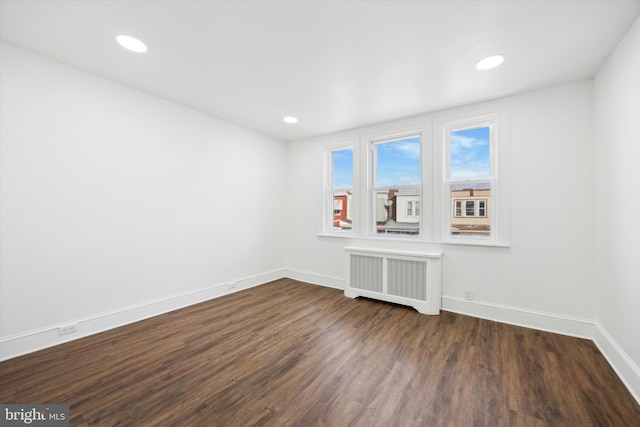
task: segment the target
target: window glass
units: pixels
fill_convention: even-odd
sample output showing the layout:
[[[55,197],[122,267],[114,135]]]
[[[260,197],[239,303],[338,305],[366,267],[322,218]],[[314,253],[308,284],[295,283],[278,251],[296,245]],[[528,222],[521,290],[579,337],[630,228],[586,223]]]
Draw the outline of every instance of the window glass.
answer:
[[[451,181],[487,179],[491,178],[490,159],[490,127],[479,127],[477,128],[467,129],[452,131],[450,135],[450,155]]]
[[[490,218],[488,210],[488,201],[490,197],[491,191],[490,183],[483,183],[465,184],[450,184],[451,191],[452,207],[451,230],[451,235],[484,236],[489,236],[491,231]]]
[[[491,180],[492,176],[491,163],[491,125],[450,131],[449,138],[450,195],[452,203],[452,211],[450,221],[452,235],[477,236],[491,236],[491,220],[487,203],[491,197]]]
[[[510,214],[509,204],[510,184],[509,175],[508,106],[503,103],[489,103],[472,108],[467,107],[359,129],[352,132],[328,137],[324,146],[324,158],[322,231],[325,235],[383,239],[388,235],[419,240],[425,242],[499,246],[509,246]]]
[[[470,200],[466,201],[466,216],[474,216],[475,205],[474,201],[468,201]]]
[[[331,155],[332,171],[332,184],[331,193],[333,218],[332,219],[332,229],[339,231],[352,229],[352,207],[353,185],[353,148],[346,148],[332,151]]]
[[[420,165],[420,137],[413,137],[396,141],[380,143],[375,143],[376,157],[376,187],[386,187],[412,185],[420,185],[421,180]]]
[[[373,204],[374,208],[375,228],[377,234],[394,234],[417,235],[420,231],[420,218],[417,207],[421,197],[421,139],[419,135],[405,138],[389,141],[373,143],[374,173]]]

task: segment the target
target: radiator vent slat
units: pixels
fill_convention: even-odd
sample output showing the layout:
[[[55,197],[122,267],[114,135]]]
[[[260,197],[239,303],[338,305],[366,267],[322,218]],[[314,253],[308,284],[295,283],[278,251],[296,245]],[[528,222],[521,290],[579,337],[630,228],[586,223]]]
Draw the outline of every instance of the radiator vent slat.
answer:
[[[353,287],[360,289],[368,290],[376,292],[383,292],[383,259],[381,258],[353,255],[351,261],[351,283]]]
[[[426,301],[426,267],[425,262],[394,259],[388,259],[388,292],[389,294],[422,301]]]
[[[397,303],[412,306],[422,313],[431,314],[438,314],[441,307],[441,269],[440,265],[441,253],[425,253],[388,251],[377,249],[368,249],[348,247],[346,251],[347,279],[345,289],[345,295],[352,298],[363,296]]]

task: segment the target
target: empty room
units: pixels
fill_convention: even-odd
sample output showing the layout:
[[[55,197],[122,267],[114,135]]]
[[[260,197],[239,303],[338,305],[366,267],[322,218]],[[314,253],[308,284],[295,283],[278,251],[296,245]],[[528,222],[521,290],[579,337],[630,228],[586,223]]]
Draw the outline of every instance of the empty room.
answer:
[[[165,426],[640,426],[640,237],[636,215],[640,208],[640,0],[222,1],[0,0],[0,425]]]

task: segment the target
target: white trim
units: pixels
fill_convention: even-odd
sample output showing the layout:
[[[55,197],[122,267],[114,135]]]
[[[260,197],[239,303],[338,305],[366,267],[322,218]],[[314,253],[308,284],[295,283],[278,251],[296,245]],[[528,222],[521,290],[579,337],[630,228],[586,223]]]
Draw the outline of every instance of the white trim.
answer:
[[[345,247],[345,257],[346,275],[344,295],[353,299],[360,296],[411,306],[423,314],[436,315],[440,313],[442,299],[441,295],[442,287],[441,262],[442,252],[417,252],[387,251],[379,249],[351,247]],[[420,265],[427,283],[410,285],[420,293],[423,291],[414,288],[424,286],[424,299],[420,298],[410,297],[411,293],[402,296],[389,291],[389,264],[395,260],[417,261]],[[365,289],[359,286],[354,286],[353,278],[351,274],[352,256],[374,257],[381,261],[381,289]]]
[[[282,270],[274,270],[268,272],[231,281],[206,288],[157,299],[105,312],[82,318],[67,320],[63,323],[47,326],[33,330],[0,338],[0,361],[6,360],[112,329],[156,316],[222,296],[257,286],[285,277]],[[58,328],[67,325],[76,325],[77,331],[70,334],[58,336]]]
[[[438,147],[441,163],[434,162],[434,171],[441,180],[441,186],[434,186],[434,204],[440,204],[440,209],[434,209],[434,215],[439,217],[438,225],[439,229],[433,236],[441,236],[443,243],[464,244],[471,241],[475,244],[508,246],[510,237],[509,222],[509,167],[509,108],[507,103],[501,102],[489,103],[441,112],[434,115],[433,133],[434,145]],[[450,232],[452,213],[451,185],[475,182],[489,182],[491,190],[490,211],[491,233],[489,237],[452,236]],[[452,181],[450,174],[450,132],[484,126],[490,126],[490,175],[489,179]]]
[[[358,138],[356,134],[339,138],[330,143],[324,145],[323,162],[323,186],[322,219],[321,234],[326,235],[341,235],[353,236],[354,230],[333,230],[333,206],[332,195],[334,190],[333,175],[333,153],[336,151],[351,149],[353,158],[352,169],[352,185],[351,189],[352,193],[351,214],[352,221],[356,223],[356,215],[358,211],[357,186],[359,166],[357,159],[358,153],[357,146]]]
[[[385,255],[392,255],[400,257],[406,256],[410,257],[431,258],[438,258],[438,259],[442,257],[442,251],[423,251],[401,250],[392,250],[376,248],[368,248],[348,246],[344,248],[345,251],[357,253]]]
[[[283,276],[289,278],[307,283],[336,289],[340,290],[344,290],[345,285],[345,281],[343,278],[339,277],[323,275],[310,272],[292,269],[283,269]]]
[[[616,342],[610,336],[602,326],[593,320],[509,306],[478,301],[468,301],[457,297],[444,295],[442,299],[442,310],[503,323],[575,337],[592,340],[599,349],[635,399],[640,405],[640,369]],[[283,276],[317,285],[343,290],[346,282],[342,278],[289,269],[285,269]]]
[[[421,183],[416,186],[410,186],[420,188],[421,198],[423,202],[423,220],[425,208],[431,205],[425,205],[424,188],[430,188],[430,174],[425,173],[425,169],[429,164],[426,157],[430,148],[431,129],[430,125],[431,119],[429,114],[382,123],[366,127],[360,129],[360,135],[359,146],[361,150],[360,160],[361,164],[359,172],[361,194],[360,203],[361,208],[360,219],[363,227],[359,229],[359,233],[353,236],[357,238],[372,240],[385,240],[393,238],[409,241],[416,241],[421,242],[431,238],[430,229],[425,229],[425,221],[420,221],[420,231],[418,235],[404,236],[392,236],[376,233],[376,223],[375,202],[373,192],[375,187],[374,176],[375,163],[373,146],[378,143],[395,141],[407,137],[420,136],[420,148],[421,152],[420,163]]]
[[[396,239],[406,242],[412,242],[483,246],[509,247],[510,231],[509,198],[510,194],[509,171],[509,103],[502,100],[476,104],[358,128],[342,133],[310,139],[322,143],[325,151],[323,163],[324,174],[322,199],[323,211],[319,216],[322,223],[317,234],[321,236],[338,237],[340,233],[348,234],[350,238],[383,241]],[[444,188],[446,181],[443,171],[445,167],[446,152],[443,139],[445,126],[474,126],[487,124],[487,120],[493,123],[491,159],[493,173],[491,190],[492,194],[489,210],[492,222],[490,237],[466,236],[449,236],[445,222],[450,217],[445,210],[450,210],[448,199],[450,195]],[[375,201],[372,194],[374,183],[372,144],[388,142],[412,135],[421,135],[421,215],[419,235],[403,236],[392,236],[375,233]],[[353,145],[354,155],[352,213],[353,227],[351,232],[332,232],[329,228],[327,200],[329,162],[327,158],[327,149],[344,146],[347,142]]]
[[[626,353],[608,333],[600,323],[596,322],[595,327],[594,342],[621,380],[638,403],[640,405],[640,368]]]
[[[412,239],[400,236],[399,237],[391,236],[384,236],[377,239],[386,242],[400,242],[407,243],[411,245],[432,246],[437,246],[441,247],[444,245],[467,246],[478,246],[492,248],[490,247],[509,248],[511,244],[503,243],[489,242],[480,240],[476,241],[471,241],[467,240],[458,242],[452,242],[428,241],[416,239]],[[362,241],[368,243],[376,239],[370,238],[354,236],[350,234],[339,235],[335,234],[331,234],[317,233],[316,236],[320,238],[337,238],[348,239],[351,241]]]
[[[469,301],[453,296],[442,296],[442,310],[453,312],[494,321],[565,335],[592,340],[621,380],[635,400],[640,404],[640,368],[626,353],[608,333],[601,324],[592,320],[561,315],[478,301]]]
[[[34,330],[0,339],[0,362],[9,359],[129,324],[222,296],[264,284],[277,279],[287,278],[344,291],[346,279],[293,269],[276,270],[210,287],[119,309]],[[640,405],[640,369],[600,324],[592,320],[479,301],[468,301],[454,296],[442,295],[442,310],[509,324],[593,340],[596,345],[635,399]],[[72,334],[58,336],[57,327],[77,323],[78,331]],[[234,289],[230,289],[230,285],[235,285]]]
[[[470,301],[454,296],[443,295],[442,300],[442,309],[448,311],[499,322],[555,333],[582,338],[593,339],[594,331],[594,320],[574,317],[498,304],[480,301]]]
[[[594,331],[594,321],[586,319],[550,313],[479,301],[469,301],[453,296],[442,295],[442,310],[453,312],[479,318],[566,335],[589,339],[593,339]],[[346,282],[344,278],[319,274],[295,269],[283,269],[283,276],[295,280],[340,290],[344,290]],[[373,253],[389,253],[401,255],[414,254],[421,256],[441,256],[441,251],[421,251],[393,250],[349,247],[344,249],[358,250]]]
[[[348,232],[343,232],[343,234],[336,234],[339,232],[327,233],[322,232],[315,235],[318,237],[341,238],[351,239],[355,238],[351,232],[347,233]]]

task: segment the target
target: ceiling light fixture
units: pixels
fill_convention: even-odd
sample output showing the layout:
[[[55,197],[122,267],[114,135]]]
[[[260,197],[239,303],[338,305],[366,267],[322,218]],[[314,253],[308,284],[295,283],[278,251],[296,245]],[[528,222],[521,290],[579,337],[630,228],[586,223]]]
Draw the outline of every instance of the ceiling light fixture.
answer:
[[[298,122],[298,118],[296,117],[290,116],[286,116],[288,117],[284,117],[283,120],[284,122],[289,124],[293,124]]]
[[[478,70],[489,70],[497,67],[503,63],[506,59],[505,55],[499,55],[493,55],[482,59],[476,63],[475,68]]]
[[[145,43],[144,43],[138,39],[131,36],[125,35],[120,35],[116,37],[117,42],[123,47],[133,52],[142,53],[147,51],[147,47]]]

